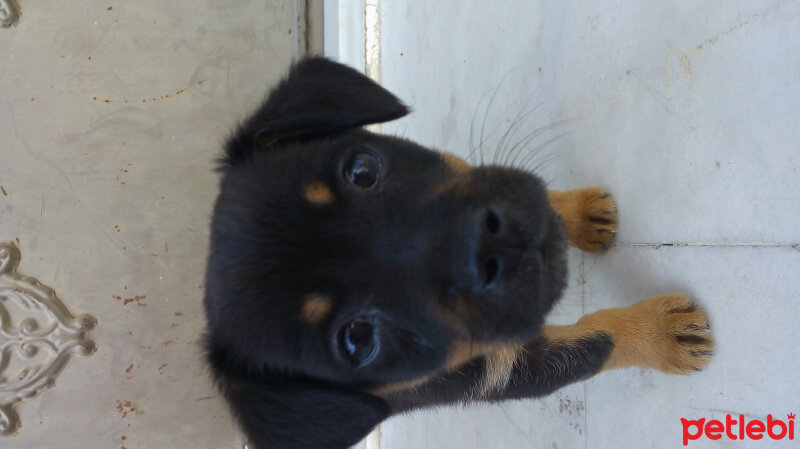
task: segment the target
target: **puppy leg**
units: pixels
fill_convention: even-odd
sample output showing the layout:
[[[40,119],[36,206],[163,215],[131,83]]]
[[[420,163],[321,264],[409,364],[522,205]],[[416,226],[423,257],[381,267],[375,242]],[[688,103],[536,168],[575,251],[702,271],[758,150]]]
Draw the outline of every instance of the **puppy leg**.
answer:
[[[615,201],[609,193],[599,187],[591,187],[565,191],[548,191],[549,201],[554,210],[562,217],[567,227],[570,243],[583,251],[592,252],[599,252],[609,247],[613,240],[617,229],[617,209]]]
[[[546,395],[572,382],[588,378],[603,370],[637,366],[656,369],[669,374],[686,374],[700,370],[708,364],[714,347],[706,314],[684,295],[667,294],[641,301],[629,307],[606,309],[582,317],[576,324],[561,326],[546,326],[538,339],[523,347],[519,357],[512,366],[508,382],[501,388],[485,393],[484,398],[494,400]],[[485,375],[491,373],[487,364]]]
[[[584,316],[575,325],[559,326],[544,326],[543,335],[548,341],[567,345],[579,342],[587,336],[599,333],[607,334],[613,342],[613,348],[602,366],[602,370],[638,366],[657,369],[668,374],[687,374],[702,369],[709,362],[714,346],[706,314],[684,295],[666,294],[638,302],[629,307],[606,309]]]
[[[586,379],[604,370],[636,366],[652,368],[671,374],[686,374],[702,369],[709,362],[714,346],[706,315],[687,296],[668,294],[641,301],[629,307],[606,309],[585,316],[573,325],[545,326],[539,338],[521,346],[500,348],[462,365],[446,374],[412,386],[382,395],[392,406],[392,414],[416,408],[475,400],[493,401],[545,396],[571,383]]]

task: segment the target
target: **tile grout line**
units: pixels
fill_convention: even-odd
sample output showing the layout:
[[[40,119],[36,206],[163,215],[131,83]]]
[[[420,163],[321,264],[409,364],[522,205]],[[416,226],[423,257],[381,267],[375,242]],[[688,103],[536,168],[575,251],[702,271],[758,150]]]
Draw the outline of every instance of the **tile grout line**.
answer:
[[[796,242],[778,242],[774,243],[762,242],[745,242],[723,243],[687,242],[650,243],[638,242],[632,242],[630,243],[614,243],[610,246],[617,247],[647,247],[657,249],[664,247],[717,247],[724,248],[728,247],[737,248],[741,247],[762,248],[788,248],[800,251],[800,243]]]

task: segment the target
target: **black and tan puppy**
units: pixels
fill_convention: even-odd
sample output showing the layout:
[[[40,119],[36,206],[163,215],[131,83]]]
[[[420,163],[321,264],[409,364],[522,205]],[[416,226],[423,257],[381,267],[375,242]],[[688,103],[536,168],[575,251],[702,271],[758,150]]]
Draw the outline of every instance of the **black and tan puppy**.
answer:
[[[344,448],[357,442],[386,417],[412,409],[474,400],[493,401],[541,396],[606,369],[641,366],[681,375],[706,366],[713,346],[706,316],[684,295],[662,295],[627,307],[596,312],[569,326],[544,326],[544,318],[565,289],[567,242],[587,251],[600,251],[611,243],[617,225],[614,199],[598,187],[549,193],[538,177],[517,169],[491,166],[472,167],[455,156],[439,153],[404,139],[371,133],[360,127],[403,117],[409,111],[397,98],[358,72],[320,57],[299,62],[228,142],[222,166],[221,191],[214,211],[205,303],[208,320],[207,341],[210,366],[227,400],[255,448]]]

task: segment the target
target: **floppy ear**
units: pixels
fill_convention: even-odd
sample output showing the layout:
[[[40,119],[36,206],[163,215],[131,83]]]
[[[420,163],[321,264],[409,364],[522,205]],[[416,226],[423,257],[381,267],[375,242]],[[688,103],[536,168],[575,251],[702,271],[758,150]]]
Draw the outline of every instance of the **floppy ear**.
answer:
[[[300,61],[292,67],[287,77],[274,88],[258,111],[239,128],[236,134],[228,143],[224,162],[231,165],[236,163],[256,146],[262,146],[283,138],[313,134],[334,132],[365,125],[393,120],[408,114],[408,108],[391,93],[354,69],[321,57],[314,57]]]
[[[389,406],[380,399],[360,392],[339,390],[324,386],[309,384],[296,380],[261,381],[220,379],[222,390],[254,449],[346,449],[364,438],[369,431],[389,415]]]

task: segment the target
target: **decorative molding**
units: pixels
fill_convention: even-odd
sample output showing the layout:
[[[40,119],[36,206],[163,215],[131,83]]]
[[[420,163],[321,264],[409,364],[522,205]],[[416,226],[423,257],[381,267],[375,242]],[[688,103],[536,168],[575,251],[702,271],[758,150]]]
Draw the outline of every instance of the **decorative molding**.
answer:
[[[43,391],[54,386],[55,380],[72,356],[88,357],[96,350],[95,344],[89,337],[89,332],[96,326],[96,320],[89,315],[73,316],[58,298],[53,290],[33,278],[20,275],[16,271],[20,261],[20,251],[13,242],[0,243],[0,435],[13,434],[20,426],[20,419],[14,408],[19,402],[33,398]]]
[[[20,14],[20,10],[19,6],[15,0],[0,0],[0,27],[8,27],[16,23],[18,19]]]

